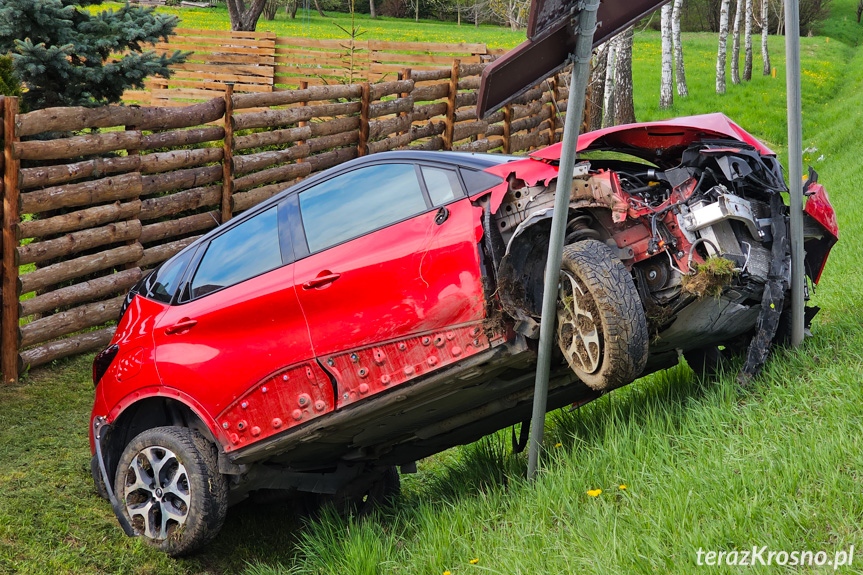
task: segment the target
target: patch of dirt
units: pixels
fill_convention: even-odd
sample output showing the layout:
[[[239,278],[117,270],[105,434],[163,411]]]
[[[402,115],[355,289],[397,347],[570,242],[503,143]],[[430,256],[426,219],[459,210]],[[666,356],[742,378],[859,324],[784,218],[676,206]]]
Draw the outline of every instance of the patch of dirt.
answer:
[[[719,297],[724,287],[730,284],[736,274],[734,261],[719,257],[710,257],[702,264],[697,264],[695,274],[683,276],[681,281],[682,293],[695,295],[700,299],[708,296]]]

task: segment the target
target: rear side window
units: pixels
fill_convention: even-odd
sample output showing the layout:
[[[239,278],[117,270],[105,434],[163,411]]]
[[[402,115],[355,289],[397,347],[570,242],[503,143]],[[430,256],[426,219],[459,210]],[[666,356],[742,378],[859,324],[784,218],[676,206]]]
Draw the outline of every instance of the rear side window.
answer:
[[[141,295],[147,298],[164,303],[170,303],[179,285],[185,271],[196,250],[190,249],[181,254],[177,257],[164,263],[151,274],[145,281],[141,291]]]
[[[458,197],[462,196],[462,188],[457,173],[452,170],[437,168],[426,166],[422,166],[421,170],[431,201],[434,206],[438,206],[450,202]]]
[[[207,248],[191,284],[191,297],[196,298],[219,289],[236,284],[274,269],[282,265],[282,260],[279,241],[277,208],[273,207],[236,226],[213,239]]]
[[[300,210],[309,250],[313,253],[424,212],[427,207],[414,166],[410,164],[391,164],[364,167],[333,178],[299,194]]]

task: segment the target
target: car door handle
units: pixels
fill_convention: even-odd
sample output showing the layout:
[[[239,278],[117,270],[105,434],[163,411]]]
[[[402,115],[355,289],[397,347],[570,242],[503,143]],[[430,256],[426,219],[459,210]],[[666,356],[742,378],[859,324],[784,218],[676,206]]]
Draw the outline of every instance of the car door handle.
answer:
[[[329,284],[335,281],[340,278],[340,273],[328,273],[325,275],[321,275],[311,280],[304,283],[302,287],[305,290],[313,289],[319,287]]]
[[[189,318],[184,318],[177,323],[165,329],[165,334],[168,335],[176,333],[180,331],[194,327],[197,323],[197,321]]]

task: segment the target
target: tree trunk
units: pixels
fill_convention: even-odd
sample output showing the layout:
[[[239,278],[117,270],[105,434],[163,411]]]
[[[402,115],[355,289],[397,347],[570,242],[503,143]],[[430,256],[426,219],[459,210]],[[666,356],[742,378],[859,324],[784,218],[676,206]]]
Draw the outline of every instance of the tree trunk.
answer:
[[[681,35],[681,20],[683,0],[674,0],[672,15],[672,30],[674,50],[677,90],[678,95],[686,98],[689,94],[686,78]]]
[[[290,17],[291,19],[295,19],[299,6],[299,0],[294,0],[292,4],[290,6]]]
[[[325,13],[322,10],[319,3],[319,0],[314,0],[316,9],[320,17],[326,17]]]
[[[419,16],[419,4],[420,0],[414,0],[415,2],[415,21],[418,22]]]
[[[673,52],[672,29],[672,8],[671,4],[665,4],[661,10],[661,84],[659,105],[661,109],[667,109],[673,105]]]
[[[763,65],[763,75],[767,76],[771,74],[771,65],[768,46],[769,22],[769,0],[762,0],[761,11],[762,26],[761,35],[762,37],[761,42]],[[861,0],[861,6],[863,6],[863,0]]]
[[[719,42],[716,69],[716,93],[723,94],[726,92],[726,78],[725,71],[727,56],[727,48],[728,26],[730,0],[722,0],[720,10]]]
[[[857,23],[859,24],[861,21],[861,16],[863,16],[863,0],[861,0],[858,5],[857,10]]]
[[[614,108],[615,100],[614,96],[615,80],[615,72],[616,56],[619,37],[615,37],[608,42],[608,51],[606,65],[603,110],[603,116],[602,127],[608,127],[613,125],[614,119]]]
[[[602,128],[604,101],[605,85],[609,47],[609,43],[607,42],[598,49],[592,63],[589,90],[588,94],[591,102],[590,111],[590,117],[588,129],[592,131]]]
[[[741,20],[744,8],[744,0],[736,0],[736,9],[733,23],[732,38],[731,75],[732,83],[736,85],[740,83],[739,59],[740,51],[740,28]]]
[[[616,82],[615,112],[614,117],[615,125],[635,123],[632,69],[632,58],[634,27],[630,27],[622,33],[619,39],[620,43],[618,47],[616,69]]]
[[[753,52],[752,41],[753,9],[752,0],[745,0],[745,25],[744,34],[745,56],[743,78],[744,81],[751,81],[753,62]]]
[[[231,25],[232,31],[254,31],[258,20],[268,0],[253,0],[248,9],[244,0],[227,0],[227,4]]]
[[[376,17],[375,0],[369,0],[370,12],[370,17],[371,19],[375,19]]]
[[[780,0],[777,7],[777,24],[776,35],[784,35],[784,0]]]

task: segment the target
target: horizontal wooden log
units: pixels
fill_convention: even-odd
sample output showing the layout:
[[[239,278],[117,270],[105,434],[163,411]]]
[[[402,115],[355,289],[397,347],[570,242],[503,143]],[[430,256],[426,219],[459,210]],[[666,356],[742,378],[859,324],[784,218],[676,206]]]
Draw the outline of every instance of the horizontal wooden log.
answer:
[[[512,114],[511,118],[513,121],[538,114],[544,107],[540,102],[536,101],[525,105],[512,105]]]
[[[82,251],[109,244],[136,239],[141,235],[141,223],[136,220],[113,223],[106,226],[71,233],[61,237],[41,242],[33,242],[16,248],[18,266],[32,263],[38,263],[57,258],[71,255]]]
[[[213,211],[171,220],[147,225],[143,227],[140,239],[140,243],[149,243],[166,239],[177,236],[209,229],[219,226],[220,211]]]
[[[385,120],[373,121],[369,123],[369,139],[376,139],[382,136],[386,136],[395,132],[401,132],[409,130],[412,119],[410,115],[391,117]]]
[[[458,84],[458,91],[469,90],[479,90],[481,77],[477,76],[466,77],[460,76]]]
[[[304,163],[292,164],[267,169],[234,179],[233,188],[235,192],[243,191],[265,184],[295,179],[299,177],[304,177],[310,174],[312,169],[312,165],[309,161]]]
[[[411,94],[415,102],[428,101],[434,101],[448,96],[449,92],[449,84],[435,84],[427,86],[419,86],[414,88]]]
[[[206,127],[204,128],[199,128],[171,131],[167,131],[146,135],[142,138],[141,149],[146,150],[158,148],[166,148],[198,144],[206,142],[219,141],[224,138],[224,127]]]
[[[210,148],[186,149],[141,155],[140,170],[144,174],[160,173],[193,166],[198,166],[221,161],[224,153],[223,148]]]
[[[245,192],[237,193],[232,196],[232,211],[235,213],[243,211],[252,207],[270,198],[295,184],[297,180],[286,181],[264,186]]]
[[[376,83],[370,85],[370,97],[372,101],[379,100],[384,96],[409,92],[414,88],[414,81],[410,79],[388,82]]]
[[[195,188],[178,192],[171,194],[147,199],[142,202],[139,218],[145,221],[172,215],[185,211],[197,209],[206,206],[215,205],[219,203],[222,191],[222,184],[218,184],[210,186]]]
[[[434,151],[443,149],[444,143],[442,136],[435,136],[426,141],[419,144],[414,145],[410,146],[410,149],[417,150]]]
[[[537,87],[530,89],[520,96],[513,101],[513,105],[525,105],[538,100],[542,97],[543,90]]]
[[[50,108],[39,110],[18,116],[16,122],[19,138],[46,132],[78,131],[88,128],[103,128],[117,126],[135,126],[137,130],[156,129],[164,130],[202,125],[215,121],[224,115],[225,107],[224,98],[215,98],[207,102],[175,108],[146,107],[105,106],[97,108],[71,107],[65,108]]]
[[[115,266],[137,261],[143,255],[143,247],[138,243],[130,245],[119,247],[92,255],[83,256],[41,268],[21,275],[19,279],[20,285],[19,293],[23,294],[44,289],[49,286],[75,278],[87,275]]]
[[[550,107],[544,106],[534,115],[511,122],[511,133],[513,133],[525,130],[531,130],[537,127],[538,125],[552,116],[552,111]]]
[[[504,118],[504,110],[500,109],[490,115],[485,119],[490,125],[498,123],[503,122]]]
[[[315,86],[302,90],[291,90],[268,93],[246,94],[234,95],[232,99],[235,110],[254,107],[284,106],[295,103],[339,99],[360,98],[362,88],[358,85],[325,85],[323,86]]]
[[[203,235],[196,235],[162,244],[145,249],[143,256],[137,263],[141,268],[147,268],[164,261],[176,254],[189,245],[201,237]]]
[[[338,115],[344,115],[359,112],[361,108],[361,102],[349,102],[343,103],[298,107],[243,114],[234,116],[232,121],[235,130],[290,125],[302,121],[308,121],[315,117],[330,117]]]
[[[107,223],[136,217],[141,210],[141,200],[135,200],[125,203],[116,202],[112,204],[94,207],[48,218],[20,222],[17,226],[17,235],[18,239],[43,237],[97,226]]]
[[[48,312],[59,308],[95,300],[125,292],[141,279],[143,274],[140,268],[136,267],[63,288],[19,302],[19,316],[24,317],[34,314]]]
[[[464,108],[466,109],[457,110],[455,113],[455,122],[459,122],[472,121],[477,119],[476,108]]]
[[[412,70],[411,77],[415,82],[430,81],[449,79],[451,74],[451,68],[444,68],[446,69],[434,70]]]
[[[20,212],[34,214],[66,207],[97,204],[99,203],[137,197],[142,194],[142,179],[140,173],[134,172],[87,182],[53,187],[21,194],[20,199]]]
[[[482,73],[487,64],[485,63],[462,63],[459,67],[459,78],[476,77],[478,78]],[[465,89],[479,89],[478,80],[475,87]],[[460,82],[460,89],[462,89]]]
[[[504,127],[501,123],[496,125],[489,125],[486,131],[485,135],[486,137],[495,136],[504,136]]]
[[[468,106],[475,107],[478,100],[478,92],[462,92],[457,94],[455,101],[455,105],[456,109],[461,108]]]
[[[35,187],[56,185],[90,177],[125,172],[133,172],[139,170],[141,158],[137,155],[113,158],[97,158],[75,163],[20,169],[19,174],[19,189],[24,190]]]
[[[348,161],[357,157],[358,152],[356,147],[348,147],[334,150],[327,152],[314,155],[304,161],[302,165],[307,164],[311,166],[313,172],[321,171]]]
[[[447,102],[439,102],[436,103],[420,105],[416,105],[411,115],[413,121],[423,121],[446,114],[447,108]]]
[[[411,133],[410,132],[394,136],[374,142],[369,142],[366,147],[368,155],[407,146],[413,141]]]
[[[308,140],[316,137],[334,135],[349,132],[357,132],[361,118],[355,116],[351,117],[338,118],[322,122],[311,122],[306,126],[281,130],[274,130],[242,136],[234,137],[234,150],[239,150],[262,146],[279,145],[300,140]]]
[[[108,321],[117,320],[125,296],[120,296],[109,300],[84,305],[30,322],[19,327],[20,346],[26,347],[41,343],[88,328],[100,325]]]
[[[353,144],[358,142],[360,134],[356,131],[348,132],[319,137],[308,140],[306,143],[309,149],[310,154],[316,154],[323,151]]]
[[[272,166],[308,157],[310,150],[308,145],[295,145],[285,149],[268,151],[254,154],[242,155],[237,155],[232,158],[233,166],[233,174],[237,176]]]
[[[380,102],[372,103],[369,107],[369,118],[373,118],[411,111],[413,107],[414,101],[411,96],[406,98],[401,98]]]
[[[38,140],[13,143],[14,157],[24,160],[40,160],[63,159],[102,154],[113,151],[140,148],[142,137],[141,131],[136,130],[74,136],[68,138],[42,141]]]
[[[453,135],[453,141],[457,142],[476,135],[484,134],[488,127],[488,123],[484,121],[478,121],[462,124],[458,124],[454,126]]]
[[[20,355],[23,367],[34,368],[65,357],[101,349],[108,345],[116,332],[116,325],[103,329],[84,333],[23,351]]]
[[[503,147],[503,140],[500,138],[488,138],[486,139],[482,139],[460,145],[454,146],[453,150],[476,153],[484,153],[499,148]]]
[[[208,185],[221,180],[223,176],[223,169],[221,165],[214,165],[175,171],[162,174],[151,175],[142,177],[142,195],[147,195],[204,186]]]

